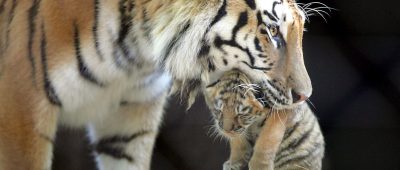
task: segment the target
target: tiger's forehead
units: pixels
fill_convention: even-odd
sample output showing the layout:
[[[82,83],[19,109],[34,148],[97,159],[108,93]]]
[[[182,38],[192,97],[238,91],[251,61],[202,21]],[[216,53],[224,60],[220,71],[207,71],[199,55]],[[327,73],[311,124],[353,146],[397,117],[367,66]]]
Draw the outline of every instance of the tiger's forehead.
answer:
[[[301,10],[297,7],[296,3],[290,0],[254,0],[258,10],[265,15],[266,15],[269,22],[280,24],[283,22],[290,23],[294,21],[296,16],[297,17],[301,17],[303,21],[305,19],[304,15]]]
[[[278,26],[279,26],[279,30],[285,40],[287,40],[288,32],[289,28],[295,20],[299,20],[303,22],[304,22],[305,18],[304,13],[298,8],[296,3],[294,1],[290,0],[254,0],[254,1],[257,6],[257,10],[259,10],[262,15],[263,21],[264,22],[268,25],[269,24],[274,24]]]

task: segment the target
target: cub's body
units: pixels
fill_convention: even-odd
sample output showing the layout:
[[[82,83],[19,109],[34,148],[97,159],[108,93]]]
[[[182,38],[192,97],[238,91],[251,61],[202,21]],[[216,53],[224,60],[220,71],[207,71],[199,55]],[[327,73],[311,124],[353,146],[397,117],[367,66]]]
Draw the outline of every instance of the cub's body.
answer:
[[[206,100],[208,105],[213,113],[216,131],[228,139],[230,144],[230,157],[224,164],[224,170],[239,170],[247,165],[252,170],[264,169],[269,170],[305,169],[314,170],[320,170],[322,167],[322,159],[324,155],[324,139],[317,119],[314,114],[304,101],[292,109],[280,109],[268,104],[260,95],[261,89],[257,86],[251,83],[249,77],[238,71],[232,71],[224,74],[217,83],[206,88]]]

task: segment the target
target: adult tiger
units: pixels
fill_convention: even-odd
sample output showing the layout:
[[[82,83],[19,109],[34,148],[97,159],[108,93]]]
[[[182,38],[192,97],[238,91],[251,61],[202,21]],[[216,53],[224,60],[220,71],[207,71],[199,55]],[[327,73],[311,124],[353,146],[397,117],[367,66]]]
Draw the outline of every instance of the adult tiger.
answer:
[[[245,72],[253,81],[269,90],[264,92],[270,101],[276,101],[276,107],[294,108],[297,99],[303,99],[311,94],[311,84],[303,63],[301,42],[305,15],[292,0],[102,0],[83,1],[73,0],[0,0],[0,169],[50,169],[53,143],[58,123],[72,127],[87,126],[97,157],[97,161],[100,169],[148,169],[152,150],[171,82],[175,82],[179,90],[193,94],[202,86],[216,81],[225,72],[234,68]]]

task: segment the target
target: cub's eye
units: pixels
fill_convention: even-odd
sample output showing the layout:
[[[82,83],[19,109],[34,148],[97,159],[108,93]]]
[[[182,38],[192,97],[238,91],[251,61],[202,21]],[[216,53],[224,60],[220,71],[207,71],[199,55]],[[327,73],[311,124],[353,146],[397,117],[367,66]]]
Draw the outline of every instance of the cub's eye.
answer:
[[[271,36],[275,37],[276,36],[278,35],[278,30],[277,26],[273,25],[272,24],[269,28],[269,30],[271,34]]]

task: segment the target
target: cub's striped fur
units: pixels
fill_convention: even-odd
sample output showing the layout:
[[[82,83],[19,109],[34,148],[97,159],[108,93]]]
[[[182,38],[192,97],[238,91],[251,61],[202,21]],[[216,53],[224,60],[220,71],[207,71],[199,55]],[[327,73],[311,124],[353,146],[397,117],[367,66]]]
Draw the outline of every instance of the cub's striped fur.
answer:
[[[53,143],[58,124],[70,127],[87,127],[94,148],[99,169],[149,169],[151,154],[163,110],[171,84],[175,84],[178,90],[192,94],[191,99],[202,86],[217,81],[224,72],[237,68],[250,76],[253,82],[269,90],[264,92],[266,101],[270,103],[276,101],[276,106],[290,108],[299,96],[304,98],[311,94],[311,84],[304,66],[301,45],[303,26],[305,18],[304,14],[293,0],[29,0],[0,0],[0,169],[50,169]]]
[[[224,163],[224,170],[239,169],[245,166],[248,160],[250,160],[249,167],[251,170],[272,169],[282,170],[291,169],[303,169],[316,170],[321,169],[321,165],[324,154],[324,140],[317,120],[312,112],[306,104],[302,104],[292,109],[276,110],[275,106],[266,105],[260,95],[262,95],[256,85],[252,85],[250,80],[242,73],[238,71],[226,72],[218,83],[206,89],[206,98],[214,117],[216,129],[229,139],[231,148],[231,154],[229,160]]]

